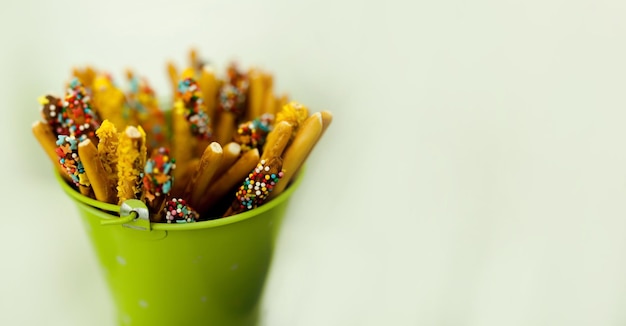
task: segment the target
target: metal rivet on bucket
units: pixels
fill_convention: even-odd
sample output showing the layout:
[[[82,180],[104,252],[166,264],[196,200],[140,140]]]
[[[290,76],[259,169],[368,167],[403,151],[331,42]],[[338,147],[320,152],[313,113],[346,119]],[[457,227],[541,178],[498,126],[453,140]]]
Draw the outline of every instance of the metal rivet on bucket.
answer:
[[[141,201],[136,199],[130,199],[123,202],[120,207],[120,219],[102,220],[100,225],[121,225],[130,228],[140,230],[149,231],[151,230],[151,226],[149,218],[149,211],[145,204]]]

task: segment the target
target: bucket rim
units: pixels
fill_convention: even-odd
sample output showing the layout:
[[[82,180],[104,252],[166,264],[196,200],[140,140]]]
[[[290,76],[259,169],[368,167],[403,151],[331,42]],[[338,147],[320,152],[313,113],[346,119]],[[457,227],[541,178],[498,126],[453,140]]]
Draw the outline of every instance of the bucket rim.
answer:
[[[241,213],[223,218],[191,223],[169,223],[151,222],[150,226],[152,230],[162,230],[166,231],[175,230],[193,230],[217,227],[235,223],[246,220],[270,210],[286,201],[300,185],[302,181],[306,167],[302,166],[296,177],[286,189],[279,195],[268,202],[254,209]],[[72,188],[63,178],[58,171],[55,170],[55,176],[63,191],[75,202],[92,209],[92,213],[101,219],[116,219],[120,217],[113,213],[120,213],[120,206],[102,202],[84,195]]]

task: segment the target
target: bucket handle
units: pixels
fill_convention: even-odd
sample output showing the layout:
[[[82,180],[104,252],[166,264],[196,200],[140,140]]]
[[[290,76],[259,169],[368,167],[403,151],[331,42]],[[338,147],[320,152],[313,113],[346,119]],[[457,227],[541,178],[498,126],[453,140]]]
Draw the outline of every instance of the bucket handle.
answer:
[[[146,231],[151,231],[151,226],[149,218],[149,211],[145,204],[140,200],[134,199],[130,199],[123,202],[120,207],[120,218],[116,219],[101,220],[101,225],[105,226],[116,225],[121,225],[129,228]]]

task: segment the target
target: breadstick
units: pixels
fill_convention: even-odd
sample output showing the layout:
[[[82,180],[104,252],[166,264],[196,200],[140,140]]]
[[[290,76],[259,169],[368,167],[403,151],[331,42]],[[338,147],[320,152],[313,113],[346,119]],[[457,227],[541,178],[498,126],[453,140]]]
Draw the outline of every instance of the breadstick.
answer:
[[[291,124],[287,121],[283,121],[276,124],[271,132],[267,136],[266,141],[261,159],[267,159],[271,157],[280,157],[287,145],[291,137],[293,128]]]
[[[216,105],[217,95],[219,88],[218,81],[212,68],[208,66],[203,66],[201,70],[198,82],[201,92],[202,92],[205,105],[204,108],[208,116],[211,125],[211,129],[215,128],[215,123],[216,115],[215,113],[216,109]]]
[[[297,134],[293,141],[285,151],[283,158],[283,168],[284,176],[280,183],[278,183],[269,198],[273,198],[282,192],[289,183],[297,170],[298,170],[314,147],[321,135],[323,127],[323,122],[321,113],[318,112],[310,116],[302,125],[299,129]]]
[[[214,174],[212,181],[214,181],[221,176],[236,162],[239,157],[241,153],[241,146],[235,142],[231,142],[223,147],[223,154],[222,159],[220,165]]]
[[[266,202],[270,194],[277,184],[279,180],[283,177],[282,166],[282,159],[279,157],[274,157],[267,160],[261,160],[254,170],[248,176],[235,194],[236,197],[226,212],[223,216],[225,217],[233,215],[256,208]]]
[[[255,149],[245,153],[222,175],[214,182],[209,187],[197,207],[198,211],[203,212],[210,208],[227,194],[234,187],[243,180],[258,163],[259,161],[259,151]]]
[[[323,121],[322,136],[324,133],[330,125],[332,121],[333,117],[331,112],[327,111],[321,111],[322,123]]]
[[[273,93],[273,85],[271,84],[267,86],[264,96],[263,103],[263,112],[269,114],[276,114],[276,108],[275,108],[277,103],[276,99]]]
[[[110,191],[106,172],[98,155],[98,150],[91,140],[87,139],[79,143],[78,148],[78,156],[79,156],[92,187],[96,199],[102,202],[109,203],[114,203],[116,199],[116,193]]]
[[[159,147],[166,146],[167,137],[166,136],[167,132],[166,128],[167,126],[165,116],[160,107],[154,91],[146,79],[135,76],[131,70],[126,70],[127,76],[130,86],[130,90],[127,94],[127,100],[130,110],[130,114],[135,122],[141,126],[146,130],[148,143],[150,150],[155,149]]]
[[[172,95],[172,97],[174,97],[177,91],[178,87],[179,77],[177,69],[173,61],[168,61],[167,64],[167,71],[170,83]]]
[[[197,50],[195,48],[191,48],[189,51],[189,64],[192,69],[197,70],[201,67],[201,64],[198,58]]]
[[[180,79],[195,79],[196,77],[196,72],[193,67],[189,67],[185,69],[184,69],[181,74]]]
[[[220,113],[219,120],[215,128],[215,134],[216,138],[219,143],[226,143],[232,139],[235,132],[235,128],[237,116],[230,112],[224,111]]]
[[[179,171],[176,175],[178,176],[174,178],[173,188],[171,192],[171,197],[182,197],[186,189],[187,184],[189,183],[194,173],[197,169],[199,165],[200,159],[198,158],[193,158],[188,162],[184,165],[185,169],[184,171]],[[177,163],[177,168],[175,172],[179,170],[178,160]]]
[[[93,82],[93,102],[94,108],[101,119],[106,119],[113,123],[117,128],[122,129],[128,124],[123,112],[126,100],[124,92],[115,86],[109,75],[97,75]]]
[[[191,206],[195,206],[199,203],[208,187],[211,180],[220,165],[223,155],[222,147],[216,142],[212,142],[205,150],[201,157],[198,165],[192,175],[190,180],[187,184],[187,186],[182,198],[186,198]]]
[[[178,181],[186,170],[189,163],[194,155],[194,150],[196,147],[196,139],[192,136],[190,127],[185,115],[184,109],[181,101],[176,101],[177,105],[173,110],[171,116],[173,133],[171,142],[172,144],[172,157],[177,161],[177,168],[174,172],[174,179]]]
[[[67,181],[71,181],[71,179],[64,170],[59,163],[59,159],[56,152],[56,139],[49,126],[44,123],[40,121],[36,121],[32,127],[32,131],[35,137],[48,156],[52,162],[54,167],[59,171],[61,176]]]
[[[293,128],[292,133],[292,139],[297,132],[299,127],[309,116],[309,111],[307,107],[299,103],[295,102],[289,102],[281,107],[281,110],[277,113],[276,118],[276,124],[282,121],[286,121],[291,124]]]
[[[263,112],[263,102],[265,95],[265,82],[263,74],[259,71],[253,68],[249,73],[249,90],[248,107],[246,119],[248,120],[252,120],[258,117],[260,117]]]
[[[94,69],[90,66],[86,66],[82,71],[79,67],[74,67],[72,71],[72,75],[77,78],[78,78],[80,82],[84,85],[88,85],[86,86],[91,87],[93,86],[93,80],[95,79],[96,73]]]
[[[239,125],[236,134],[233,136],[233,140],[241,145],[241,148],[243,152],[256,148],[262,149],[265,143],[267,135],[272,129],[274,118],[274,116],[270,114],[264,114],[254,119],[240,124]]]
[[[227,70],[227,81],[220,87],[219,92],[217,105],[219,113],[219,120],[216,126],[216,136],[219,143],[226,143],[231,141],[239,118],[245,115],[245,111],[249,87],[249,81],[246,75],[239,72],[234,64],[230,64]]]
[[[142,181],[140,177],[145,165],[146,159],[144,150],[145,148],[145,134],[140,127],[128,126],[120,136],[117,153],[118,159],[118,187],[117,185],[118,205],[129,199],[138,199],[142,198]]]
[[[118,150],[119,139],[117,130],[113,124],[107,120],[104,120],[101,125],[96,131],[96,134],[99,139],[98,146],[98,156],[102,164],[107,180],[108,194],[117,194],[118,172],[117,173],[118,157],[117,149]],[[117,197],[114,200],[108,203],[117,204]]]
[[[160,222],[162,216],[161,212],[166,199],[172,188],[172,172],[176,167],[175,161],[169,155],[169,150],[163,146],[154,150],[151,156],[147,161],[145,165],[143,179],[143,188],[145,199],[149,209],[152,221]]]

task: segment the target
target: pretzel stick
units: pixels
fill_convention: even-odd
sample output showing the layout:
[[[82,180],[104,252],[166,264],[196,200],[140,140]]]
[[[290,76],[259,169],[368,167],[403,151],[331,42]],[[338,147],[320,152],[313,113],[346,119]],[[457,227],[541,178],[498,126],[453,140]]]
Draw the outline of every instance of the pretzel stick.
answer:
[[[145,140],[145,133],[140,127],[128,126],[123,133],[121,133],[117,150],[118,156],[118,184],[117,188],[118,200],[118,205],[129,199],[142,199],[142,181],[140,176],[146,163]]]
[[[253,209],[265,203],[283,175],[281,171],[282,165],[282,159],[279,157],[274,157],[267,160],[261,160],[254,170],[250,172],[249,176],[245,180],[236,193],[235,198],[224,215],[225,217],[237,214],[249,210]]]
[[[96,199],[102,202],[110,203],[115,202],[116,197],[116,193],[110,191],[108,184],[107,174],[98,155],[98,150],[91,140],[87,139],[79,143],[78,148],[78,154],[80,158],[95,195]]]
[[[203,95],[205,105],[204,109],[209,117],[210,125],[212,130],[215,126],[216,112],[216,105],[217,95],[219,88],[219,84],[215,74],[214,70],[208,66],[204,66],[201,71],[198,81],[199,86]]]
[[[60,174],[66,181],[70,182],[72,180],[63,169],[59,163],[57,154],[56,153],[56,140],[53,133],[48,125],[40,121],[36,121],[32,127],[32,131],[35,137],[50,159],[54,167],[58,170]]]
[[[247,117],[247,120],[252,120],[260,116],[263,112],[263,102],[265,95],[265,82],[263,74],[259,70],[253,69],[248,73],[249,79],[249,95],[248,102],[249,106],[246,113]]]
[[[222,175],[214,182],[209,187],[201,200],[198,204],[197,211],[204,212],[210,208],[221,199],[234,187],[243,180],[258,163],[259,161],[259,153],[257,149],[253,149],[244,154]]]
[[[71,178],[74,184],[79,190],[81,194],[91,197],[91,184],[89,179],[85,172],[82,162],[78,153],[78,141],[75,136],[59,135],[55,145],[57,145],[56,152],[58,157],[58,161],[62,167]]]
[[[173,61],[168,61],[167,64],[167,71],[170,83],[172,98],[176,94],[178,87],[179,77],[177,69]]]
[[[273,93],[273,85],[271,85],[273,84],[267,85],[263,101],[263,113],[274,114],[276,114],[276,106],[277,102],[275,97]]]
[[[330,125],[332,121],[333,117],[331,112],[327,111],[321,111],[322,123],[323,123],[322,134],[323,135],[324,133]]]
[[[281,182],[279,182],[270,196],[270,198],[273,198],[280,194],[286,187],[294,176],[296,171],[299,169],[320,138],[323,127],[323,122],[321,113],[318,112],[310,116],[299,129],[293,141],[285,151],[283,158],[283,172],[284,174]]]
[[[283,121],[276,124],[273,130],[268,134],[261,159],[267,159],[271,157],[280,157],[287,145],[291,137],[293,128],[291,124],[287,121]]]
[[[232,140],[233,135],[235,132],[237,116],[231,112],[223,111],[220,115],[219,120],[216,126],[215,135],[219,143],[226,143]]]
[[[231,142],[223,147],[223,154],[222,159],[220,165],[214,174],[212,181],[214,181],[221,176],[236,162],[239,157],[241,153],[241,146],[235,142]]]
[[[183,199],[187,198],[188,203],[193,207],[199,203],[208,187],[211,180],[220,165],[223,155],[222,147],[216,142],[212,142],[205,150],[201,157],[198,165],[191,177],[191,180],[187,183],[187,187],[182,197]]]
[[[96,131],[96,135],[99,140],[97,148],[98,150],[98,156],[102,164],[107,181],[108,193],[111,194],[117,194],[117,188],[118,176],[117,172],[118,156],[117,150],[119,142],[119,138],[117,130],[113,124],[107,120],[104,120],[101,125]],[[114,200],[107,202],[115,205],[117,202],[117,198],[112,199]]]
[[[173,133],[172,138],[172,157],[177,161],[177,168],[173,172],[175,183],[175,189],[179,189],[177,185],[187,168],[187,166],[193,157],[196,146],[196,138],[192,136],[189,124],[184,114],[184,109],[179,107],[175,107],[171,116]]]
[[[172,197],[182,197],[186,189],[187,184],[189,183],[194,173],[197,169],[199,165],[200,159],[198,158],[193,158],[185,164],[185,171],[179,171],[178,176],[174,179],[172,191]],[[177,167],[175,171],[179,169],[177,160]]]
[[[163,146],[154,150],[145,165],[143,177],[143,188],[144,196],[150,212],[151,220],[158,222],[161,220],[162,216],[161,212],[166,199],[172,188],[172,183],[171,172],[176,169],[175,161],[169,155],[169,150]]]
[[[191,67],[195,70],[199,69],[200,65],[201,66],[200,62],[198,58],[198,54],[196,49],[195,48],[191,48],[189,51],[189,61],[190,67]]]
[[[196,77],[196,73],[193,67],[188,67],[183,70],[180,76],[180,78],[181,80],[189,78],[195,79]]]
[[[92,89],[93,95],[93,105],[100,118],[110,120],[117,128],[124,129],[129,122],[129,117],[125,117],[124,112],[123,113],[126,100],[124,92],[115,86],[109,75],[97,75],[94,80]]]

